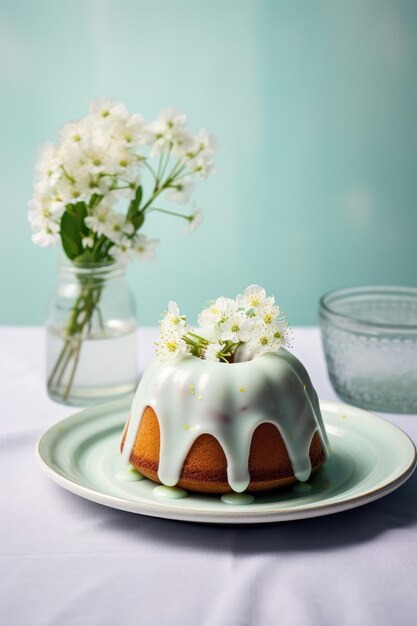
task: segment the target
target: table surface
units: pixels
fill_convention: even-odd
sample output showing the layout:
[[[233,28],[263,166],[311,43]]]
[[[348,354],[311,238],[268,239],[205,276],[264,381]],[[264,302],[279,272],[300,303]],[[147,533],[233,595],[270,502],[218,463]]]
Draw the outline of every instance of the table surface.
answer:
[[[35,445],[44,430],[75,410],[52,402],[46,395],[44,373],[44,331],[39,328],[0,328],[0,482],[0,556],[1,560],[0,623],[10,626],[31,624],[35,626],[112,625],[176,626],[311,625],[409,625],[417,623],[417,471],[403,487],[383,499],[354,510],[322,518],[253,527],[215,527],[149,518],[103,507],[65,491],[48,479],[35,461]],[[295,330],[294,353],[305,363],[321,399],[337,399],[327,377],[318,328],[299,328]],[[139,336],[140,361],[142,369],[151,358],[155,329],[141,329]],[[417,441],[417,416],[388,416]]]

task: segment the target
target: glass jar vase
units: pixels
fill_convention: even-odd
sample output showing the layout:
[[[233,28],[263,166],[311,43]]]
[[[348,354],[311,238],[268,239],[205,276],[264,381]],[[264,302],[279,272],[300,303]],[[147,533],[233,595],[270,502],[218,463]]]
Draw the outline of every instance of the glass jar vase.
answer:
[[[125,281],[125,266],[117,263],[99,264],[79,267],[61,258],[58,269],[58,282],[50,299],[46,331],[47,387],[50,398],[65,404],[83,406],[116,398],[134,391],[139,380],[137,356],[137,328],[134,298]]]

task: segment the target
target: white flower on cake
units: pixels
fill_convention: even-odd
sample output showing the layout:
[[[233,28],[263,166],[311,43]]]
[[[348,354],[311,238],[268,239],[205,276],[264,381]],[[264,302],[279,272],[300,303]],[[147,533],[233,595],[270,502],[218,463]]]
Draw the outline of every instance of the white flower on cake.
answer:
[[[188,354],[205,360],[229,363],[252,359],[267,352],[277,352],[282,346],[289,345],[289,329],[273,297],[267,297],[264,289],[256,285],[251,285],[235,299],[219,297],[208,307],[202,310],[198,317],[199,327],[189,328],[186,323],[186,317],[180,315],[177,303],[170,301],[168,309],[160,324],[160,337],[157,343],[157,355],[162,361],[166,360],[173,361]]]
[[[274,306],[275,301],[274,297],[267,297],[266,294],[265,289],[257,285],[250,285],[245,289],[244,293],[237,297],[237,303],[239,307],[246,309],[252,309],[256,315],[260,312],[265,310],[265,308],[272,307]]]
[[[256,325],[253,335],[247,344],[248,353],[255,355],[263,354],[264,353],[278,350],[282,345],[285,334],[285,330],[279,324],[273,323],[264,324],[262,321],[261,323]]]
[[[219,342],[208,343],[203,355],[205,360],[210,361],[217,361],[221,360],[222,352],[225,346]]]
[[[186,317],[180,315],[178,304],[173,301],[169,301],[168,309],[163,318],[161,322],[161,327],[164,331],[173,330],[176,332],[181,329],[185,329],[186,323]]]
[[[262,319],[264,323],[268,325],[271,324],[278,318],[280,311],[278,306],[274,304],[263,304],[253,310],[257,311],[256,312],[256,316]]]
[[[250,341],[253,324],[253,320],[243,311],[235,311],[222,320],[220,324],[221,334],[222,339],[236,343],[237,342],[245,342]]]
[[[157,343],[157,356],[163,361],[174,361],[185,354],[187,350],[187,345],[179,331],[171,328],[162,332]]]

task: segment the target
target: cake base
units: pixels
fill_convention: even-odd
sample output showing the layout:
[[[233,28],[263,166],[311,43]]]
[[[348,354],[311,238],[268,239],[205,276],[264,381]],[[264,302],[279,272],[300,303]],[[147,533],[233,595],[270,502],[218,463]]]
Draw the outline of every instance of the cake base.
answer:
[[[263,423],[256,428],[252,439],[249,457],[249,470],[251,479],[247,491],[264,491],[286,486],[296,482],[289,457],[285,445],[277,428],[272,423]],[[212,435],[202,434],[194,442],[185,459],[177,486],[198,493],[223,494],[233,492],[227,480],[227,463],[225,455],[219,443]],[[160,431],[158,419],[153,409],[147,406],[143,414],[129,460],[132,466],[149,479],[160,484],[158,477],[160,446]],[[317,471],[325,462],[325,457],[317,431],[312,438],[309,454],[313,472]],[[123,450],[129,420],[122,438],[121,450]]]

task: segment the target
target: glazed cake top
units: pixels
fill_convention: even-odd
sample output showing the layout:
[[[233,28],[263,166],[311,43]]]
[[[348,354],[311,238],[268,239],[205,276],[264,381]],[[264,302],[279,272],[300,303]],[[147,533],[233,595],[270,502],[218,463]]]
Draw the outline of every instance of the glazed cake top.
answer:
[[[184,461],[192,445],[199,435],[206,433],[215,437],[223,448],[227,461],[228,482],[234,491],[241,492],[248,487],[250,480],[248,462],[252,436],[258,425],[269,422],[275,425],[283,438],[296,478],[301,481],[307,480],[311,472],[309,450],[313,435],[317,430],[326,458],[328,454],[328,442],[321,415],[317,396],[306,370],[299,360],[282,347],[278,352],[265,353],[251,360],[229,364],[204,360],[194,356],[187,355],[174,362],[163,362],[156,358],[146,370],[139,384],[133,403],[123,451],[124,458],[129,461],[142,415],[148,405],[156,412],[160,428],[160,456],[158,477],[163,484],[173,486],[178,482]]]

